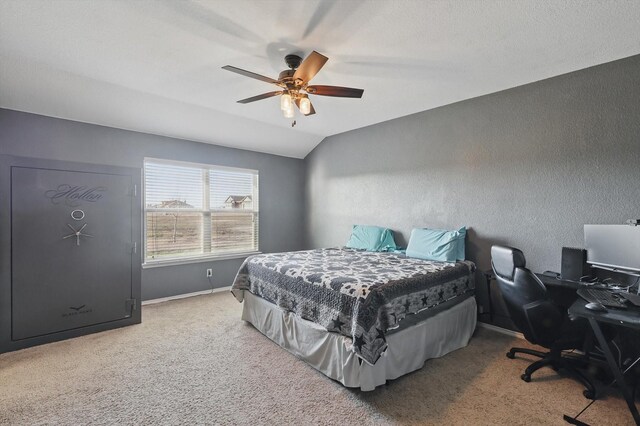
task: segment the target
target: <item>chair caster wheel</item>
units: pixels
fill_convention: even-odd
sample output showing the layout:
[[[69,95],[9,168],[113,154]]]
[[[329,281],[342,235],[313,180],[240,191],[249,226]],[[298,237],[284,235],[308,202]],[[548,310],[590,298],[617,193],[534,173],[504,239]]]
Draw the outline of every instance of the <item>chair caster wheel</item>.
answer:
[[[510,359],[514,359],[515,358],[515,354],[512,352],[507,352],[506,355],[506,357]]]
[[[583,392],[583,396],[588,399],[593,400],[595,400],[596,399],[595,394],[595,392],[588,390],[584,390]]]
[[[530,382],[531,380],[531,376],[526,374],[522,374],[521,377],[522,380],[526,382]]]

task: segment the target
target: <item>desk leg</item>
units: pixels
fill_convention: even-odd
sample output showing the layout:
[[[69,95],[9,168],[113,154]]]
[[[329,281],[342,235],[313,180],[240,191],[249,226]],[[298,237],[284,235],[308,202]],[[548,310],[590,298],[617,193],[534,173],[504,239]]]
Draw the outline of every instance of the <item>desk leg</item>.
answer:
[[[488,303],[489,315],[490,323],[493,324],[493,309],[491,295],[491,282],[493,278],[493,277],[492,273],[486,272],[484,273],[486,284],[487,282],[487,291]]]
[[[618,367],[599,325],[597,321],[592,318],[589,318],[589,322],[600,345],[604,353],[610,368],[623,394],[636,425],[640,426],[640,415],[635,405],[632,393],[631,393],[626,384],[622,373]]]

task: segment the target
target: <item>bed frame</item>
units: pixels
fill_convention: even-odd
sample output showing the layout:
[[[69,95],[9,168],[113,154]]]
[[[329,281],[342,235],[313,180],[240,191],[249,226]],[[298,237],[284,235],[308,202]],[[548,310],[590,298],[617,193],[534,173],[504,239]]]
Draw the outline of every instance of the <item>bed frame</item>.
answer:
[[[362,360],[351,350],[352,340],[348,337],[328,331],[324,328],[289,312],[285,312],[273,304],[245,290],[242,319],[248,322],[271,340],[324,374],[350,388],[359,388],[363,391],[372,391],[377,387],[408,373],[422,368],[427,359],[440,357],[467,345],[475,329],[477,310],[475,298],[471,297],[423,321],[387,336],[388,349],[373,366]]]

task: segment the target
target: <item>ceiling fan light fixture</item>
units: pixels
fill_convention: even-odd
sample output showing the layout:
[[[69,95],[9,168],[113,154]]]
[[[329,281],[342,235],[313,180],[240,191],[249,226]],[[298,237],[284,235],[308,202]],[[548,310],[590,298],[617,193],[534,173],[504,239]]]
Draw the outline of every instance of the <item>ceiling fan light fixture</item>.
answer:
[[[300,98],[299,107],[302,114],[307,115],[311,112],[311,104],[309,98],[306,96]]]
[[[290,108],[283,110],[284,116],[286,118],[293,118],[294,116],[294,111],[292,103],[290,107]]]
[[[292,96],[288,93],[283,93],[281,96],[280,102],[280,106],[281,110],[287,112],[285,111],[289,110],[293,111]]]

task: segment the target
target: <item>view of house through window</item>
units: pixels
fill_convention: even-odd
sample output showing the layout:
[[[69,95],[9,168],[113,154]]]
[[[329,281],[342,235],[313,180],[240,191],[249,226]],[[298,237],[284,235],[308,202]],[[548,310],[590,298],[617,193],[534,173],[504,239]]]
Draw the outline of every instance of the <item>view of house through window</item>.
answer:
[[[232,254],[258,251],[258,171],[252,170],[149,159],[145,161],[145,258],[147,262],[221,256]]]

